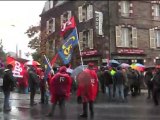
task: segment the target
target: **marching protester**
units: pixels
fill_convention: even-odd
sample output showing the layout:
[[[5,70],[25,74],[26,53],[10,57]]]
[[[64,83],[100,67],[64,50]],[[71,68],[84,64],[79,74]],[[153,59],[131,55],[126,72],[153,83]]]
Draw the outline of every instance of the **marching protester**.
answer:
[[[158,99],[159,101],[158,97],[159,99],[160,87],[160,69],[156,69],[156,72],[154,76],[153,77],[153,81],[152,79],[153,85],[153,100],[155,105],[159,105]]]
[[[116,72],[114,77],[115,81],[116,93],[115,91],[116,95],[115,93],[117,100],[122,99],[120,100],[124,101],[124,87],[125,79],[124,75],[122,71],[122,68],[121,67],[117,67],[117,72]]]
[[[39,85],[39,79],[37,74],[36,73],[36,69],[32,66],[30,66],[29,70],[28,74],[29,72],[29,80],[28,78],[29,82],[30,94],[30,105],[32,106],[37,104],[35,102],[34,99],[38,85]]]
[[[113,100],[113,79],[111,74],[109,70],[109,68],[106,68],[103,75],[104,75],[104,77],[105,81],[104,79],[105,82],[104,82],[107,96],[109,101]]]
[[[91,117],[94,117],[94,102],[96,98],[98,91],[98,78],[96,73],[94,69],[93,71],[94,65],[93,63],[89,63],[88,66],[89,67],[85,69],[84,72],[80,73],[77,78],[78,80],[78,84],[77,95],[78,99],[82,99],[83,109],[83,111],[81,115],[80,113],[80,117],[85,118],[89,117],[88,116],[88,105],[89,103],[89,108]]]
[[[51,99],[52,107],[50,111],[47,115],[49,117],[51,117],[54,113],[55,108],[58,103],[60,108],[60,109],[62,113],[62,115],[65,115],[65,101],[69,98],[70,94],[71,86],[72,82],[71,77],[67,74],[66,70],[68,69],[64,66],[62,66],[61,68],[60,66],[59,72],[56,73],[52,78],[50,82],[50,87]]]
[[[146,86],[147,84],[148,95],[147,99],[150,99],[152,91],[152,86],[153,88],[152,81],[151,80],[153,76],[151,68],[150,70],[149,68],[146,72],[144,78]]]
[[[6,111],[10,111],[11,109],[10,102],[9,104],[10,96],[10,92],[13,91],[13,90],[15,86],[15,81],[16,83],[14,76],[13,78],[12,68],[13,70],[13,65],[9,64],[8,64],[6,69],[4,70],[3,83],[2,90],[3,88],[4,98],[4,108],[3,106],[5,112]]]

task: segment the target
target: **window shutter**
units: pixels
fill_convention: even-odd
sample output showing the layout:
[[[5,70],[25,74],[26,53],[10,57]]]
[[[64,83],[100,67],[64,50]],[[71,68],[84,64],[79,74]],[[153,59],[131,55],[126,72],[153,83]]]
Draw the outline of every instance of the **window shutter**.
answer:
[[[158,28],[157,32],[156,36],[157,35],[156,37],[157,47],[160,47],[160,30]]]
[[[46,23],[46,33],[49,34],[49,19]]]
[[[91,29],[90,28],[89,33],[88,45],[90,49],[93,49],[93,29]]]
[[[137,48],[137,28],[133,27],[132,28],[132,47]]]
[[[55,18],[52,18],[52,32],[55,32]]]
[[[72,12],[70,11],[68,11],[68,19],[69,21],[72,15]]]
[[[79,32],[79,43],[80,51],[84,50],[83,49],[83,32]]]
[[[116,26],[116,47],[122,47],[122,43],[121,34],[121,26]]]
[[[87,8],[87,20],[94,18],[93,17],[93,5],[89,5]]]
[[[63,21],[63,15],[60,16],[61,25],[62,27]]]
[[[82,6],[81,6],[79,7],[78,8],[78,12],[79,18],[79,22],[82,22],[83,21],[82,18],[83,20],[82,15]]]
[[[156,43],[155,34],[155,30],[153,29],[151,29],[149,30],[150,34],[150,48],[156,48]]]

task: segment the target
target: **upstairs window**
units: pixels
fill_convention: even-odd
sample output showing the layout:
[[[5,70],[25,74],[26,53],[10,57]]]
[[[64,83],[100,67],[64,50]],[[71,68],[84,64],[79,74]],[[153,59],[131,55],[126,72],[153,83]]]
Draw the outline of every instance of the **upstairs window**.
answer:
[[[93,5],[88,4],[84,4],[86,5],[80,6],[79,5],[78,10],[79,22],[84,22],[93,18]]]
[[[160,29],[158,29],[152,28],[154,29],[150,29],[150,48],[155,48],[153,49],[160,48]]]
[[[80,48],[82,50],[86,49],[90,48],[88,49],[93,49],[93,29],[88,29],[90,30],[84,30],[86,31],[79,32],[79,36]]]
[[[133,4],[129,1],[120,1],[119,4],[119,9],[120,15],[124,17],[128,17],[132,15],[133,11]]]
[[[51,33],[55,32],[55,18],[52,18],[48,20],[46,24],[46,28],[47,34],[51,34]]]
[[[62,25],[62,24],[68,21],[68,19],[69,21],[72,15],[72,12],[70,11],[68,11],[62,14],[60,20],[61,18],[61,27]]]
[[[134,27],[128,27],[116,26],[116,47],[126,47],[133,48],[137,48],[137,29]]]
[[[153,4],[152,9],[153,9],[153,13],[152,13],[154,20],[160,20],[160,4],[156,3],[158,4]]]

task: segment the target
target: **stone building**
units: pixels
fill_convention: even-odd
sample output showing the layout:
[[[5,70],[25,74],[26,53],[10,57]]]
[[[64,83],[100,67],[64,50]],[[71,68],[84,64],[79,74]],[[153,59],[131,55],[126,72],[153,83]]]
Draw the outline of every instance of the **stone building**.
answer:
[[[42,32],[41,49],[42,53],[52,56],[52,57],[56,54],[62,43],[63,38],[59,35],[62,23],[68,20],[71,16],[75,17],[79,39],[80,47],[84,64],[86,64],[91,61],[98,65],[99,65],[105,62],[109,59],[113,59],[130,64],[134,62],[138,62],[147,65],[160,64],[160,15],[160,1],[137,1],[128,0],[124,1],[47,1],[44,7],[43,11],[40,16],[41,18],[41,34]],[[81,63],[80,58],[78,46],[74,51],[72,58],[72,64],[77,65]]]

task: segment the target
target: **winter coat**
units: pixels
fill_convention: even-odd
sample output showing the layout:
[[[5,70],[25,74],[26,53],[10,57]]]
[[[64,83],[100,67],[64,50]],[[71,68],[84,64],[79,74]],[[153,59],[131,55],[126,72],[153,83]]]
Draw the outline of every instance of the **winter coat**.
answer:
[[[39,83],[39,78],[37,74],[36,75],[35,71],[31,70],[29,70],[28,74],[29,72],[29,80],[28,78],[29,82],[29,85],[30,89],[36,89],[38,87]]]
[[[125,77],[122,71],[118,70],[114,76],[116,86],[118,84],[119,85],[120,84],[124,84],[125,82]]]
[[[54,103],[59,100],[64,98],[65,99],[67,100],[70,96],[70,92],[72,83],[71,77],[66,73],[61,73],[59,72],[55,74],[52,78],[50,82],[50,88],[51,98],[51,102]]]
[[[109,85],[113,84],[113,80],[112,76],[108,70],[105,70],[103,74],[105,81],[105,86],[109,86]]]
[[[88,79],[78,79],[78,85],[77,94],[78,98],[80,95],[82,98],[82,102],[94,101],[96,98],[98,91],[98,78],[96,72],[93,70],[91,70],[87,68],[88,69],[86,69],[82,72],[85,72],[83,73],[89,76]],[[81,74],[80,72],[79,76]]]
[[[13,74],[11,70],[7,69],[5,69],[3,79],[3,86],[2,87],[3,91],[12,91],[14,89],[15,85],[15,77],[14,79]]]

